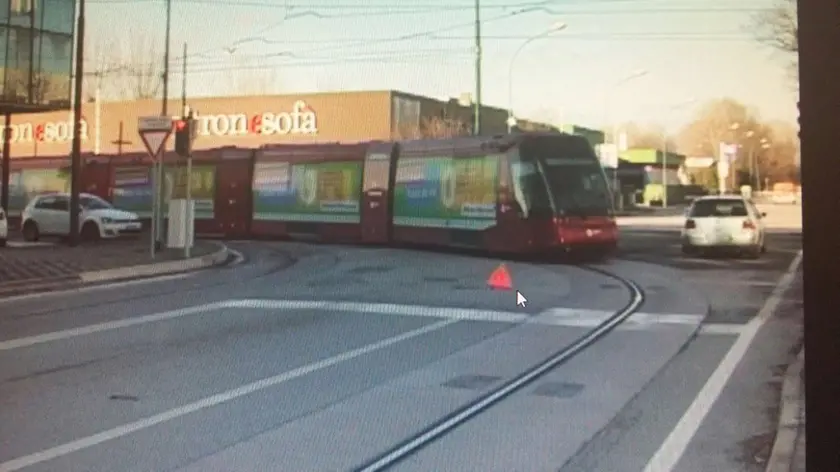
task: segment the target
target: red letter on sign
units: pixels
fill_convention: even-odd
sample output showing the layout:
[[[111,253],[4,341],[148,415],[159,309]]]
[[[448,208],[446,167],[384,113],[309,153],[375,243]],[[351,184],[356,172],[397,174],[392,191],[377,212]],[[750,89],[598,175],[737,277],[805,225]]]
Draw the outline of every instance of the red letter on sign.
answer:
[[[260,134],[262,127],[262,115],[256,115],[251,118],[249,129],[249,132],[256,134]]]

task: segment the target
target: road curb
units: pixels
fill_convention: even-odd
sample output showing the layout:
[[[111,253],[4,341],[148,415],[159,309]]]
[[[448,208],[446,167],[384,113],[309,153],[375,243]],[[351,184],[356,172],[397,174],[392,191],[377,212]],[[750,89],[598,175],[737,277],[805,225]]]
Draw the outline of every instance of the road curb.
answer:
[[[800,411],[804,398],[804,392],[801,377],[804,366],[804,346],[800,351],[795,361],[789,365],[785,372],[782,389],[780,414],[776,436],[766,470],[766,472],[788,472],[792,470],[797,440],[800,433]]]
[[[92,284],[140,279],[186,272],[197,271],[226,263],[233,253],[229,249],[225,244],[217,241],[207,241],[220,248],[213,253],[184,260],[177,260],[95,271],[82,272],[74,275],[24,280],[10,282],[0,285],[0,299],[9,298],[22,295],[70,289]]]
[[[82,283],[97,283],[164,275],[182,272],[194,271],[222,264],[227,261],[230,252],[226,245],[217,241],[207,241],[220,247],[217,251],[207,255],[187,259],[139,265],[95,271],[83,272],[77,275]]]

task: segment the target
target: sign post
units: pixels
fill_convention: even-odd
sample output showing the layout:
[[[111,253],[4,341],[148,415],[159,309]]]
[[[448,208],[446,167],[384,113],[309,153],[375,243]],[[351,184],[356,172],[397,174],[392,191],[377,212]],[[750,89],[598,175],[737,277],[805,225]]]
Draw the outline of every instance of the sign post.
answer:
[[[189,259],[190,255],[190,249],[192,242],[192,233],[194,230],[194,212],[192,209],[192,158],[191,154],[187,159],[187,177],[185,197],[186,197],[186,214],[184,219],[185,229],[184,233],[186,242],[184,246],[184,255],[185,259]]]
[[[160,230],[159,217],[161,210],[162,167],[160,163],[165,143],[172,131],[172,118],[163,116],[153,116],[149,117],[139,117],[138,122],[138,132],[153,162],[153,172],[155,176],[153,182],[153,194],[151,228],[150,252],[153,259],[155,257],[157,237]]]

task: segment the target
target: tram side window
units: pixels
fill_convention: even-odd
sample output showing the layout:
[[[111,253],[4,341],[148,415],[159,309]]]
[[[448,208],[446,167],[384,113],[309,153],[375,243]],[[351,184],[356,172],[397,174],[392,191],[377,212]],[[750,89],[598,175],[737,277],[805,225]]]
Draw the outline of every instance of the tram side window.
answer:
[[[525,218],[532,216],[550,215],[553,213],[548,195],[542,178],[534,164],[529,162],[519,162],[511,164],[514,196],[521,209]]]
[[[373,189],[382,190],[388,190],[389,180],[390,160],[385,156],[374,156],[370,156],[365,164],[363,179],[363,191],[368,191]]]

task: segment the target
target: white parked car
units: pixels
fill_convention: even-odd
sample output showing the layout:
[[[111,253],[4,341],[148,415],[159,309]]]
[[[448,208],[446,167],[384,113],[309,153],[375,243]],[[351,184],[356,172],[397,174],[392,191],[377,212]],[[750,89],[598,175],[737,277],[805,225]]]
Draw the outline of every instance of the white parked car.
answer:
[[[7,243],[8,235],[8,221],[6,213],[4,208],[0,207],[0,247],[5,247]]]
[[[757,258],[766,251],[764,218],[766,214],[759,211],[751,201],[735,194],[721,196],[706,196],[695,200],[686,212],[686,220],[681,235],[683,253],[690,254],[697,253],[709,249],[733,249],[753,258]]]
[[[94,195],[82,193],[80,197],[80,229],[81,237],[85,240],[95,240],[101,238],[114,238],[127,234],[135,234],[141,232],[142,224],[137,214],[117,209],[108,202]],[[23,236],[26,241],[36,241],[42,236],[68,236],[70,232],[70,195],[63,193],[38,195],[30,201],[22,213],[21,225]]]

